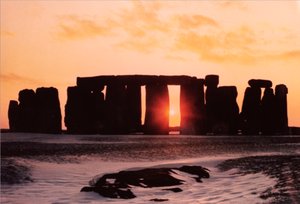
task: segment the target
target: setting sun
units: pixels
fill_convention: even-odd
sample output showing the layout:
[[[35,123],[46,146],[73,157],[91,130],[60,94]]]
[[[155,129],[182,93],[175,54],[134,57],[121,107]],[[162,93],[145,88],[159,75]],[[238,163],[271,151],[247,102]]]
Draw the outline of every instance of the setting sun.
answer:
[[[175,115],[175,111],[172,109],[170,109],[170,116],[174,116]]]

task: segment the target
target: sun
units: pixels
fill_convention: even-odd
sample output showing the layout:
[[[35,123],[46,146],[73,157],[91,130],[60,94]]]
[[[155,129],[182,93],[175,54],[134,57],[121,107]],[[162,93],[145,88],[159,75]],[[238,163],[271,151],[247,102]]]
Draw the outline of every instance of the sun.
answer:
[[[174,109],[170,109],[169,112],[170,116],[174,116],[175,114],[175,113]]]

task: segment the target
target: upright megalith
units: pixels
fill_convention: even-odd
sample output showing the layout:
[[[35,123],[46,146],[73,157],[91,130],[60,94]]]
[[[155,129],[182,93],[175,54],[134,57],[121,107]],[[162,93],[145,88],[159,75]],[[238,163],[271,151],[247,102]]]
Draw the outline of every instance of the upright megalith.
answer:
[[[69,133],[80,134],[94,134],[100,132],[103,128],[102,120],[104,113],[103,114],[104,94],[100,91],[91,91],[87,89],[79,87],[68,87],[67,91],[68,97],[67,102],[65,106],[65,124]]]
[[[18,96],[19,104],[19,116],[18,114],[19,120],[19,126],[18,124],[19,130],[17,131],[24,132],[36,132],[36,101],[35,92],[31,89],[24,89],[19,92],[19,98]]]
[[[205,129],[204,124],[205,116],[204,93],[204,79],[199,79],[193,78],[188,81],[188,82],[181,85],[180,88],[180,109],[181,115],[180,130],[181,134],[205,134]]]
[[[261,133],[264,135],[271,135],[275,133],[275,121],[276,115],[274,118],[274,114],[276,111],[276,105],[275,96],[272,88],[265,88],[263,98],[262,96],[261,105]]]
[[[126,86],[126,104],[125,111],[128,128],[129,132],[140,132],[141,130],[142,121],[141,120],[142,115],[141,100],[141,86],[133,84],[130,84]]]
[[[217,75],[207,75],[205,78],[206,93],[205,92],[206,110],[206,124],[207,132],[209,133],[213,133],[214,126],[216,125],[219,115],[218,116],[219,101],[218,88],[219,80],[219,76]]]
[[[24,89],[19,92],[19,103],[16,101],[10,101],[9,109],[8,113],[9,117],[10,130],[20,132],[29,132],[52,133],[61,133],[61,114],[58,93],[57,89],[52,87],[48,88],[41,87],[37,89],[35,93],[32,89]]]
[[[234,86],[223,86],[218,88],[218,100],[219,104],[217,108],[218,114],[217,121],[214,130],[216,133],[223,134],[237,134],[239,126],[239,108],[237,103],[236,100],[238,94],[237,92],[237,88]]]
[[[260,130],[261,120],[261,89],[258,87],[247,87],[245,91],[242,108],[241,115],[240,113],[241,119],[241,125],[242,133],[245,134],[252,135],[259,134]]]
[[[287,134],[288,132],[288,124],[287,105],[287,99],[288,89],[285,84],[280,84],[275,87],[276,108],[275,116],[276,118],[276,132],[279,134]]]
[[[105,132],[111,134],[123,134],[128,133],[128,127],[126,113],[126,101],[127,103],[126,94],[126,87],[122,82],[118,82],[113,84],[108,85],[106,90],[105,107],[105,122],[104,129],[105,127]]]
[[[18,131],[19,129],[19,105],[17,101],[13,100],[11,100],[9,104],[8,114],[9,122],[9,127],[11,131]]]
[[[162,83],[158,82],[154,84],[150,84],[146,85],[146,110],[144,126],[144,132],[147,134],[168,134],[169,132],[169,94],[167,85]]]
[[[274,117],[272,116],[274,112],[274,96],[272,86],[272,81],[268,80],[256,79],[252,79],[247,82],[251,86],[246,89],[243,103],[241,115],[242,132],[244,134],[253,134],[251,135],[260,134],[273,134],[272,129],[274,129]],[[261,97],[262,88],[265,88],[263,97]]]
[[[43,88],[37,88],[36,93],[36,116],[37,120],[36,123],[37,131],[43,133],[60,133],[61,131],[61,113],[59,100],[58,91],[57,89],[52,87],[48,88],[41,87]]]

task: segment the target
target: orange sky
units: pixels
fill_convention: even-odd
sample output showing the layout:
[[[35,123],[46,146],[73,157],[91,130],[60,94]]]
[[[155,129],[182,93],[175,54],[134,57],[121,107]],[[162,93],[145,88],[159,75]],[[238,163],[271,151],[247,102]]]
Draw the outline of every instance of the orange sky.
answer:
[[[1,107],[1,128],[8,128],[7,113],[9,99],[17,99],[19,90],[26,88],[35,89],[42,86],[53,86],[59,89],[62,111],[66,101],[66,90],[68,86],[75,85],[77,76],[88,76],[112,74],[142,74],[189,75],[201,78],[208,74],[220,74],[220,85],[236,85],[239,91],[238,102],[241,103],[248,80],[252,78],[272,79],[274,85],[281,83],[287,84],[289,91],[288,97],[289,119],[289,125],[300,126],[300,1],[97,1],[69,0],[59,1],[1,0],[1,91],[0,95]],[[178,110],[174,109],[175,113],[172,124],[178,123]],[[178,100],[171,98],[171,105],[178,108]],[[173,97],[178,98],[178,89],[172,89]]]

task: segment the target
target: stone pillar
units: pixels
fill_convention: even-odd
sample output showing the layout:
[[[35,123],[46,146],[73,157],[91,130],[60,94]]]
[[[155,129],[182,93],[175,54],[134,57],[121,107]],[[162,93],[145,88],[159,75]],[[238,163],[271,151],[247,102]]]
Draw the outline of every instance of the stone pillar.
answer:
[[[142,113],[141,106],[141,86],[139,85],[128,84],[126,88],[126,100],[127,98],[126,104],[127,108],[126,109],[127,122],[129,130],[132,133],[141,131],[141,124],[142,126],[141,117],[141,111]]]
[[[195,105],[196,106],[195,111],[197,113],[196,116],[196,126],[195,131],[196,129],[196,134],[202,134],[202,135],[207,133],[207,130],[205,126],[206,122],[205,104],[204,89],[204,80],[202,79],[197,79],[195,83],[196,83],[195,86],[195,94],[196,98]]]
[[[9,121],[9,125],[10,131],[17,132],[15,131],[19,131],[19,106],[17,101],[11,100],[9,104],[8,115]]]
[[[67,91],[68,95],[67,103],[65,107],[65,124],[69,133],[78,134],[93,134],[101,132],[103,130],[103,126],[102,122],[104,105],[104,98],[103,94],[100,89],[98,91],[94,90],[89,90],[84,88],[78,87],[68,87]]]
[[[276,124],[277,130],[276,132],[280,134],[287,134],[288,132],[288,122],[287,103],[287,99],[288,89],[284,84],[280,84],[275,87],[276,108],[277,111],[276,115]]]
[[[269,90],[272,86],[272,81],[268,80],[256,79],[252,79],[247,82],[251,86],[246,89],[243,104],[241,115],[242,125],[242,130],[243,134],[258,134],[261,132],[262,124],[262,109],[261,92],[261,88],[264,88],[268,90],[266,92],[267,96],[265,97],[270,98],[269,95],[270,90]]]
[[[123,134],[128,133],[128,129],[126,113],[126,87],[125,85],[121,83],[116,81],[115,83],[112,83],[108,85],[106,90],[105,107],[106,114],[105,115],[105,132],[109,134]]]
[[[237,103],[236,100],[238,94],[235,86],[224,86],[218,88],[219,95],[218,116],[218,120],[215,129],[216,133],[227,134],[237,134],[239,125],[239,108]]]
[[[255,135],[259,134],[260,130],[261,110],[260,106],[261,104],[261,89],[258,87],[247,87],[245,91],[243,102],[241,115],[242,125],[242,133],[245,134],[251,134]]]
[[[218,96],[218,92],[219,76],[217,75],[207,75],[205,78],[206,93],[205,92],[206,106],[206,124],[207,132],[209,133],[213,133],[213,130],[216,123],[218,119],[218,111],[219,107]]]
[[[263,97],[261,103],[261,131],[263,135],[271,135],[275,133],[275,119],[274,114],[276,111],[276,103],[274,93],[272,88],[265,88]]]
[[[181,131],[181,134],[205,134],[204,121],[204,107],[204,99],[203,80],[199,79],[194,79],[189,82],[190,83],[185,83],[180,86],[180,100],[181,122],[180,127]]]
[[[100,88],[99,90],[96,90],[92,91],[91,96],[92,100],[91,101],[91,107],[94,107],[90,110],[94,112],[94,114],[92,114],[92,126],[95,132],[98,133],[102,133],[104,130],[105,110],[105,106],[104,95]]]
[[[168,134],[169,132],[169,96],[168,89],[167,85],[163,84],[148,84],[150,85],[146,85],[146,111],[144,128],[146,134]]]
[[[86,105],[84,103],[85,97],[84,99],[84,94],[82,94],[82,90],[78,87],[74,86],[76,87],[68,87],[67,90],[67,102],[65,106],[65,117],[64,121],[67,128],[68,133],[75,134],[84,134],[86,131],[84,127],[88,117],[86,109]]]
[[[43,133],[60,133],[61,131],[61,113],[59,100],[58,91],[57,89],[52,87],[48,88],[38,88],[36,91],[36,119],[37,131]]]
[[[35,93],[33,90],[25,89],[19,92],[19,99],[18,97],[19,103],[19,131],[22,132],[36,132],[36,100]]]

